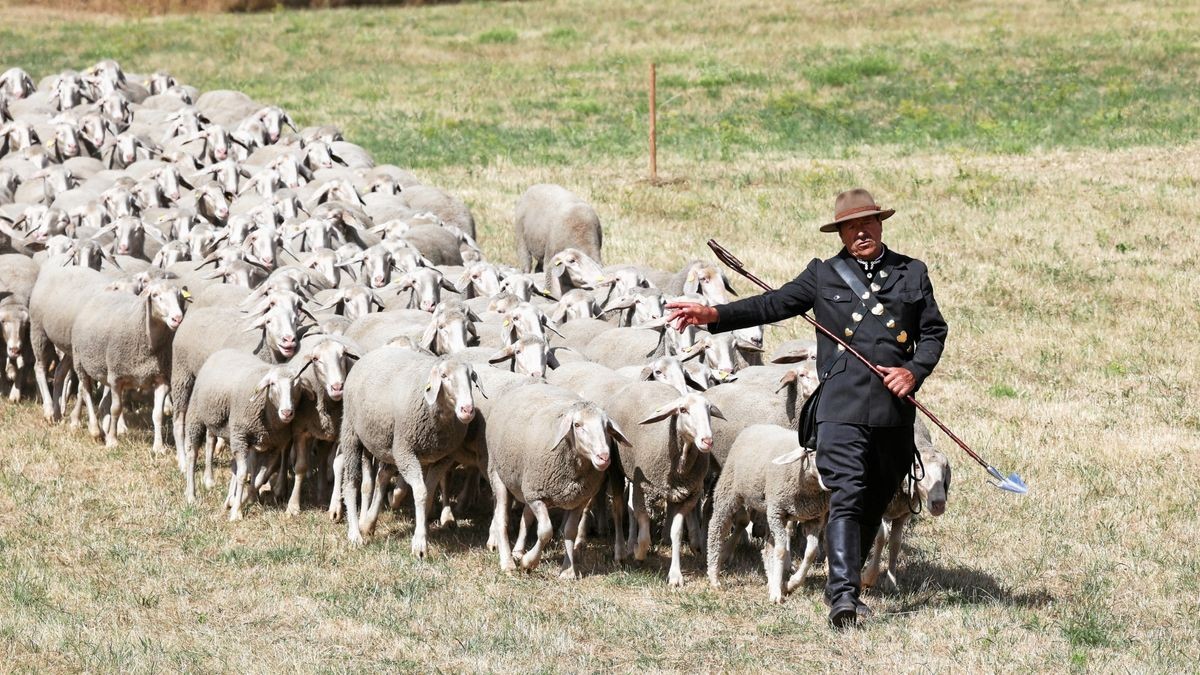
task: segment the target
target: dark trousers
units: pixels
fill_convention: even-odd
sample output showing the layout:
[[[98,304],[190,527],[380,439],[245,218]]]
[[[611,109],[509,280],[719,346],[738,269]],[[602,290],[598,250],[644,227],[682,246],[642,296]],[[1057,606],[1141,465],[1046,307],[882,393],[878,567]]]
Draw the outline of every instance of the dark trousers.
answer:
[[[859,536],[854,538],[860,549],[847,551],[846,571],[831,569],[826,590],[827,596],[831,601],[849,592],[857,599],[864,548],[868,551],[884,512],[914,461],[915,447],[912,426],[879,427],[831,422],[819,422],[817,428],[816,463],[823,483],[831,491],[828,524],[839,523],[833,529],[857,528]]]

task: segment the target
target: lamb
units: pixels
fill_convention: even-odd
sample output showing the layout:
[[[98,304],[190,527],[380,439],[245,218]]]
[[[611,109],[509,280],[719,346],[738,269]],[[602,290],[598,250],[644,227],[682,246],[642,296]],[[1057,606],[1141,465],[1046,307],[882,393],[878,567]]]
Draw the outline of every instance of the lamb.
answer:
[[[773,424],[796,430],[797,418],[804,401],[815,386],[816,380],[798,376],[796,370],[782,370],[780,374],[765,382],[756,382],[753,375],[749,379],[723,383],[706,390],[704,396],[727,412],[727,419],[713,424],[714,442],[712,457],[719,466],[723,466],[731,447],[738,436],[748,425],[756,423]],[[742,373],[753,370],[747,367]]]
[[[290,426],[295,414],[297,376],[288,365],[269,365],[251,354],[233,349],[224,349],[213,353],[197,373],[192,403],[186,423],[185,496],[189,504],[195,501],[195,468],[197,447],[203,439],[206,446],[206,455],[210,456],[218,437],[228,443],[234,458],[234,467],[227,504],[230,508],[230,520],[240,520],[246,497],[246,478],[256,472],[259,456],[279,451],[291,440]]]
[[[378,484],[385,484],[393,472],[398,472],[411,488],[415,509],[415,529],[411,545],[412,554],[422,557],[426,554],[427,496],[448,466],[444,460],[463,447],[467,426],[476,415],[471,383],[478,380],[472,367],[453,358],[437,358],[399,347],[384,347],[364,354],[346,380],[339,447],[344,463],[342,485],[349,541],[357,546],[363,544],[363,534],[372,532],[382,498],[380,489],[360,522],[357,500],[351,496],[360,482],[363,450],[381,462]],[[425,468],[439,465],[427,474]]]
[[[874,541],[862,577],[863,589],[874,587],[881,571],[881,556],[886,541],[888,548],[887,578],[894,588],[898,588],[896,576],[897,564],[906,527],[920,503],[932,516],[939,517],[945,513],[951,482],[951,466],[948,458],[934,447],[928,427],[918,418],[914,427],[914,437],[924,471],[922,475],[915,465],[914,469],[921,477],[915,486],[916,494],[911,483],[905,480],[883,515],[881,526]]]
[[[784,590],[782,580],[784,567],[790,567],[790,522],[800,522],[806,539],[805,555],[799,567],[787,582],[786,592],[790,593],[802,583],[817,555],[818,535],[828,511],[829,497],[821,488],[815,461],[810,452],[798,447],[795,430],[775,425],[753,425],[741,432],[729,453],[714,491],[712,517],[709,523],[707,552],[709,581],[717,588],[721,562],[727,556],[730,543],[729,527],[735,513],[742,509],[765,515],[769,531],[763,552],[770,601],[783,603]]]
[[[27,307],[15,295],[10,295],[0,300],[0,337],[4,343],[6,359],[5,375],[11,384],[9,400],[14,403],[20,400],[22,392],[34,363],[32,350],[29,339],[29,313]]]
[[[156,280],[149,283],[139,296],[110,291],[97,294],[81,309],[72,326],[72,349],[75,371],[80,383],[80,395],[87,406],[90,434],[98,439],[100,432],[90,388],[92,381],[108,386],[111,403],[110,415],[105,430],[107,447],[117,447],[117,422],[123,411],[125,394],[128,390],[154,387],[153,426],[154,430],[153,453],[164,453],[162,426],[163,407],[169,388],[172,339],[184,316],[183,289],[168,280]]]
[[[544,384],[532,384],[514,389],[495,405],[486,432],[488,459],[488,476],[495,498],[495,508],[490,533],[498,547],[501,570],[511,571],[516,568],[508,537],[509,494],[529,508],[537,520],[537,542],[519,558],[521,569],[530,570],[536,567],[553,531],[549,513],[551,507],[568,511],[563,528],[565,553],[560,572],[562,578],[578,578],[581,557],[574,547],[581,516],[602,486],[611,459],[610,448],[614,443],[630,445],[620,427],[598,406],[564,389]]]
[[[680,553],[685,517],[692,512],[702,495],[709,464],[709,452],[713,444],[711,418],[723,418],[722,411],[698,394],[679,395],[672,387],[664,383],[639,381],[630,383],[598,401],[621,427],[630,430],[626,435],[631,445],[619,453],[618,462],[621,472],[632,486],[632,514],[636,521],[636,545],[634,521],[630,521],[629,538],[624,544],[620,541],[623,504],[621,499],[613,499],[613,513],[616,530],[615,555],[620,560],[627,548],[634,548],[635,560],[645,560],[650,544],[650,519],[646,504],[647,496],[666,501],[672,549],[668,583],[673,587],[683,586]],[[693,521],[689,528],[689,539],[697,549],[700,544],[699,521]],[[586,398],[596,400],[585,387],[580,393]]]
[[[514,223],[518,259],[524,273],[542,271],[547,262],[556,254],[567,248],[578,249],[601,265],[602,228],[595,210],[580,197],[558,185],[538,184],[529,188],[517,202]]]

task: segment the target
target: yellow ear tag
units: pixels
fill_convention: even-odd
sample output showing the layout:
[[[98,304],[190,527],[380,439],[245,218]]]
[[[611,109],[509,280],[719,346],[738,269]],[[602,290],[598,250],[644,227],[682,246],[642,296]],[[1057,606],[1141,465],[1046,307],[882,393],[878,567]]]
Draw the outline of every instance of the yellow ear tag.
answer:
[[[184,289],[181,293],[182,297],[186,300],[187,299],[191,299],[192,295],[189,291],[185,290]]]
[[[502,326],[506,327],[510,325],[510,320],[507,319],[503,321]]]
[[[695,281],[696,277],[694,272],[690,272],[687,277],[687,282],[691,282]]]
[[[431,390],[431,384],[427,383],[425,386],[425,391],[427,391]]]

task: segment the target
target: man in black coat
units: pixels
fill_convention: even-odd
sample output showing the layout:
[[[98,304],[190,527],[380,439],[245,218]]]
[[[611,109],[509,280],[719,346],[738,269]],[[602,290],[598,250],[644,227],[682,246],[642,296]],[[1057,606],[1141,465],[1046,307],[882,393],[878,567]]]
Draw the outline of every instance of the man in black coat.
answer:
[[[816,410],[817,432],[816,462],[823,485],[832,492],[826,538],[829,575],[825,593],[831,608],[829,618],[834,627],[850,626],[871,613],[859,598],[861,568],[879,527],[883,513],[913,463],[916,452],[913,437],[915,408],[904,398],[918,390],[940,360],[948,328],[939,311],[925,264],[889,249],[882,244],[882,221],[895,213],[878,207],[867,190],[855,189],[837,195],[834,221],[821,226],[821,232],[838,232],[845,248],[828,260],[813,259],[796,278],[775,291],[714,307],[682,302],[668,304],[670,323],[677,328],[705,324],[713,334],[780,321],[813,309],[818,322],[844,340],[886,374],[882,379],[831,339],[818,332],[817,373],[822,384]]]

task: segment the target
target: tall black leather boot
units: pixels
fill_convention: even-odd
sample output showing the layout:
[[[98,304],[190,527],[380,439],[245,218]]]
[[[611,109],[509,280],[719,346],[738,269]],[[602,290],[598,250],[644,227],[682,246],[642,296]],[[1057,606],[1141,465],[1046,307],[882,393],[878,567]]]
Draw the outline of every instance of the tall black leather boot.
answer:
[[[854,626],[857,620],[862,560],[860,550],[860,531],[858,523],[843,519],[828,522],[826,528],[826,538],[828,578],[825,593],[830,606],[829,621],[834,628],[844,628]]]
[[[859,550],[860,554],[859,561],[859,565],[860,579],[862,568],[866,563],[873,547],[880,526],[877,522],[874,526],[860,525],[859,529],[860,541]],[[859,622],[872,618],[874,614],[870,608],[862,601],[860,596],[856,594],[856,605]],[[861,592],[861,582],[859,588]]]

